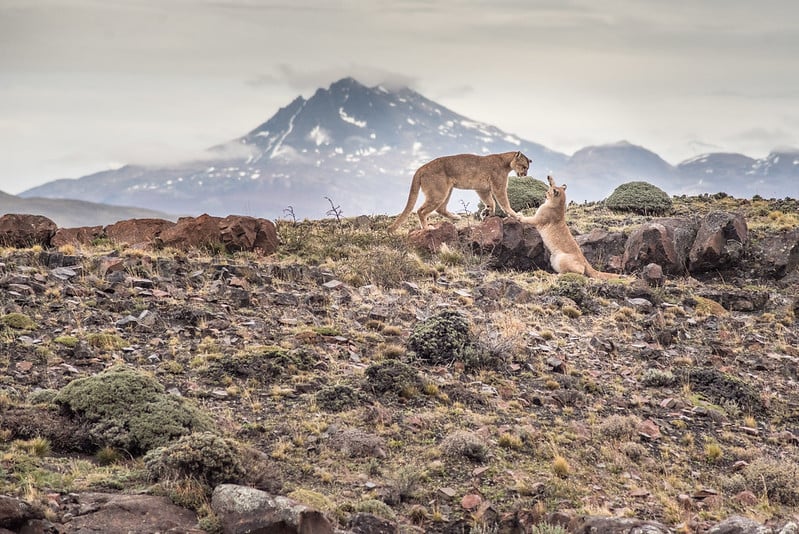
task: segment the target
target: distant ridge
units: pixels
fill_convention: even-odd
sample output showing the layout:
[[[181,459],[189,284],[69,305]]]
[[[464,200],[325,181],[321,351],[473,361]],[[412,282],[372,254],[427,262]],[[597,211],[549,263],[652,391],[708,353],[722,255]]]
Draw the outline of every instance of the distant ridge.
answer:
[[[646,180],[675,195],[724,192],[741,198],[758,194],[765,197],[799,196],[799,151],[783,150],[757,160],[740,155],[709,154],[672,166],[653,152],[625,141],[581,149],[570,157],[450,110],[407,88],[392,91],[382,86],[366,87],[352,78],[342,78],[308,99],[299,96],[244,136],[209,148],[206,160],[153,168],[133,164],[75,179],[56,180],[21,193],[22,197],[72,198],[95,202],[145,207],[171,213],[224,215],[237,214],[271,218],[283,217],[289,205],[299,218],[322,218],[330,208],[326,196],[340,206],[345,216],[399,212],[403,207],[414,170],[437,156],[462,153],[484,154],[520,150],[533,159],[530,175],[541,180],[551,173],[569,185],[572,201],[602,200],[623,182]],[[451,209],[476,209],[477,197],[473,192],[457,192],[450,203]]]
[[[52,220],[59,227],[65,228],[85,226],[105,226],[123,220],[135,218],[159,218],[176,221],[176,216],[159,211],[140,208],[101,204],[78,200],[38,198],[37,197],[23,198],[0,191],[0,215],[12,213],[23,214],[42,215]]]

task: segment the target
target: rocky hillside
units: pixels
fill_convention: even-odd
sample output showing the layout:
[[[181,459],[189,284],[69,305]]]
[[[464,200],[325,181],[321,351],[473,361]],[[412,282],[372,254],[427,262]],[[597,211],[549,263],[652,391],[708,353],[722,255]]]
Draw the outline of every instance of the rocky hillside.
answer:
[[[439,225],[434,231],[388,234],[389,217],[277,222],[275,251],[264,255],[262,247],[236,252],[208,244],[184,248],[179,241],[126,244],[118,232],[52,243],[53,232],[44,230],[42,243],[0,248],[0,527],[15,532],[272,532],[412,532],[483,533],[632,532],[795,532],[799,489],[799,336],[797,288],[799,277],[799,213],[796,202],[702,197],[676,200],[668,219],[614,213],[599,205],[571,206],[568,220],[595,266],[623,273],[618,280],[599,281],[550,273],[533,229],[495,218]],[[234,228],[261,228],[262,221],[212,221],[229,236]]]

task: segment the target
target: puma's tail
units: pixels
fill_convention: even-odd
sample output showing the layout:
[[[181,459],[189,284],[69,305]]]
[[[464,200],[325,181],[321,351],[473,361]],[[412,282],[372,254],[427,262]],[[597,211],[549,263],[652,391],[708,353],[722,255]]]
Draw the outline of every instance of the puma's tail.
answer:
[[[586,264],[585,274],[590,277],[600,279],[615,279],[622,278],[622,275],[611,273],[606,272],[598,271],[591,266]]]
[[[421,185],[421,177],[418,170],[413,177],[408,199],[407,203],[402,213],[398,215],[395,221],[389,226],[388,231],[393,232],[397,230],[405,221],[413,209],[417,201]]]

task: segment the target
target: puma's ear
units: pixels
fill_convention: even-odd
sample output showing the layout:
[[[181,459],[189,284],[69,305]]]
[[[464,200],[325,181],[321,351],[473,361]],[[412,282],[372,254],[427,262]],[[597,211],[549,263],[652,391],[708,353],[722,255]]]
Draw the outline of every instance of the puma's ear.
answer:
[[[519,151],[518,150],[515,156],[516,157],[517,157],[521,156],[521,152]]]
[[[563,190],[566,190],[567,186],[568,185],[564,184],[561,186]]]

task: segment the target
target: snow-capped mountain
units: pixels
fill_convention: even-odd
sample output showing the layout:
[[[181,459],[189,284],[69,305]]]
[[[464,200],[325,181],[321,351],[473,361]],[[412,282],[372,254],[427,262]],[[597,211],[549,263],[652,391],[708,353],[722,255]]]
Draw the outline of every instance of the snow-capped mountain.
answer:
[[[677,170],[653,152],[625,141],[611,144],[586,147],[574,153],[561,172],[562,178],[555,181],[565,181],[569,187],[567,198],[573,201],[598,200],[606,198],[620,184],[631,181],[646,181],[667,191],[674,185]]]
[[[734,154],[712,154],[695,158],[674,167],[649,150],[626,142],[583,148],[570,157],[481,122],[460,115],[409,89],[390,90],[382,86],[368,87],[346,77],[306,99],[300,96],[246,135],[210,148],[204,160],[157,168],[132,165],[75,179],[56,180],[21,193],[23,197],[69,198],[118,205],[139,206],[176,214],[197,215],[205,212],[214,215],[242,214],[271,218],[284,217],[289,206],[298,218],[323,218],[334,204],[346,216],[399,213],[405,204],[412,175],[420,165],[439,156],[463,153],[484,154],[520,150],[532,159],[530,175],[541,180],[551,173],[559,183],[568,183],[571,201],[602,200],[621,184],[638,179],[655,184],[671,194],[724,192],[741,198],[758,194],[765,197],[799,196],[799,153],[778,152],[760,161]],[[450,210],[476,209],[478,198],[472,191],[453,193]]]
[[[533,170],[540,176],[563,167],[567,156],[504,132],[492,126],[463,117],[409,89],[391,91],[381,86],[367,88],[350,77],[334,82],[328,89],[320,89],[309,99],[298,97],[267,121],[242,137],[209,149],[219,159],[165,168],[151,168],[133,165],[72,180],[59,180],[25,191],[22,196],[77,198],[106,203],[139,205],[181,214],[207,213],[217,215],[236,213],[275,218],[284,216],[284,210],[290,206],[298,217],[322,218],[331,207],[327,197],[340,207],[345,216],[382,213],[399,213],[404,206],[413,174],[420,165],[438,156],[461,153],[485,154],[520,150],[533,160]],[[470,209],[476,210],[478,197],[469,191]],[[458,209],[458,198],[453,194],[452,209]],[[232,158],[229,154],[246,155]]]

